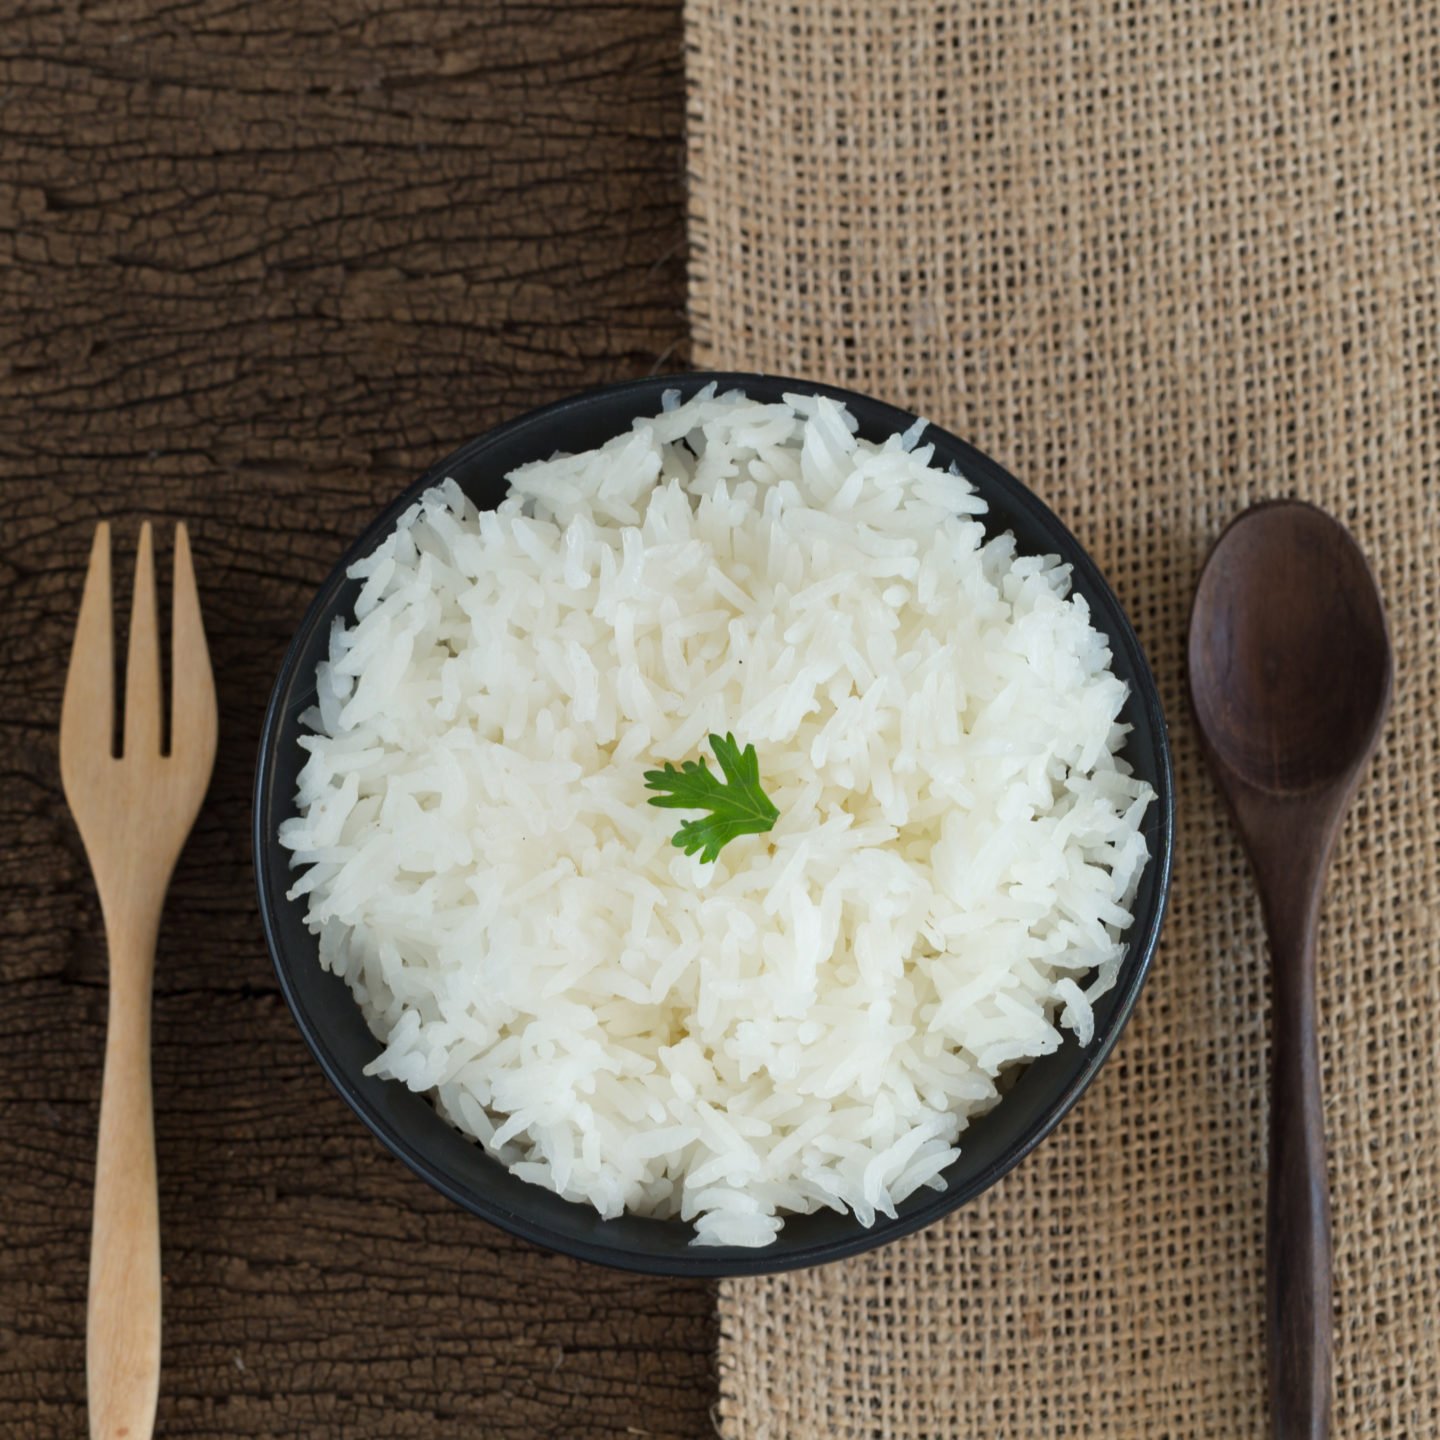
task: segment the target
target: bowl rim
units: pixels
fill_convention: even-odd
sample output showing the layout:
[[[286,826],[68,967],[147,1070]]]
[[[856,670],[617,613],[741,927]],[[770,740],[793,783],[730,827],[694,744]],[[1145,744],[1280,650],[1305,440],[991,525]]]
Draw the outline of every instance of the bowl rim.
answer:
[[[860,391],[768,372],[680,371],[628,380],[582,391],[508,419],[465,442],[426,469],[371,521],[321,582],[285,650],[264,712],[252,791],[252,857],[262,929],[281,992],[306,1044],[335,1090],[385,1148],[450,1201],[512,1235],[573,1258],[641,1274],[714,1278],[775,1273],[838,1261],[913,1234],[977,1197],[1018,1166],[1054,1131],[1090,1087],[1127,1025],[1152,967],[1168,908],[1173,866],[1175,803],[1172,751],[1158,685],[1127,613],[1081,542],[1042,500],[992,457],[928,420],[924,438],[943,437],[946,447],[982,463],[985,487],[1003,491],[1008,507],[1064,541],[1061,557],[1107,609],[1101,629],[1113,648],[1123,648],[1133,674],[1133,701],[1144,710],[1154,741],[1157,818],[1153,907],[1131,934],[1117,986],[1105,997],[1113,1004],[1108,1025],[1086,1047],[1083,1062],[1043,1107],[1017,1143],[962,1183],[952,1183],[900,1218],[879,1217],[870,1228],[854,1223],[854,1234],[772,1254],[774,1244],[745,1252],[739,1247],[691,1247],[680,1256],[590,1242],[561,1232],[460,1185],[416,1149],[402,1132],[374,1110],[345,1065],[338,1060],[296,991],[277,919],[286,895],[272,887],[263,857],[275,843],[266,791],[278,751],[287,694],[315,627],[330,614],[332,597],[352,563],[371,552],[421,494],[478,452],[530,429],[548,429],[572,412],[626,397],[650,397],[657,405],[664,390],[715,383],[721,392],[758,382],[861,406],[902,432],[921,416]]]

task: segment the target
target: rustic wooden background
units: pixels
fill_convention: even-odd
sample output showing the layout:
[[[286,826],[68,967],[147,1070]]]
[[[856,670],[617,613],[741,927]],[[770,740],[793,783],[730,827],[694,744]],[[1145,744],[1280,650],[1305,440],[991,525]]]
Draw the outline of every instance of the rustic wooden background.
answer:
[[[275,989],[255,914],[247,834],[251,770],[266,689],[307,598],[365,519],[430,460],[501,418],[591,384],[683,363],[682,34],[675,0],[417,5],[411,0],[183,0],[166,5],[39,0],[5,6],[0,40],[0,823],[0,1434],[71,1437],[84,1433],[83,1339],[90,1184],[106,993],[101,921],[56,774],[55,734],[71,625],[94,521],[110,516],[128,546],[142,517],[190,521],[220,693],[223,737],[212,791],[173,886],[158,958],[155,1045],[166,1317],[159,1433],[170,1436],[693,1436],[709,1434],[711,1307],[703,1286],[629,1278],[543,1254],[456,1211],[379,1149],[321,1078]]]

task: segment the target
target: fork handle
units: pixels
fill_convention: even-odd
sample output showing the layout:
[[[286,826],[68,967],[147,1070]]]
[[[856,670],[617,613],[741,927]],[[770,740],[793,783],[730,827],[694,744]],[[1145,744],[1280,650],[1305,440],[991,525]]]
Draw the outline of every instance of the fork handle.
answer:
[[[158,914],[149,923],[125,917],[106,925],[110,952],[109,1009],[97,1152],[87,1325],[87,1383],[91,1440],[149,1440],[154,1426],[160,1371],[161,1279],[156,1168],[150,1068],[151,993]]]

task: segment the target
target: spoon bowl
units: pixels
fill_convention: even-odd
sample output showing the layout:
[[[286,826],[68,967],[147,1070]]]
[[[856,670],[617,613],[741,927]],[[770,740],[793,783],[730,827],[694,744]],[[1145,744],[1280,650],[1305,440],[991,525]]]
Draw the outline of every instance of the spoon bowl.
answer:
[[[1281,500],[1247,510],[1221,537],[1204,569],[1194,603],[1190,648],[1191,689],[1200,726],[1216,759],[1238,780],[1268,794],[1304,793],[1339,782],[1364,764],[1383,720],[1389,689],[1389,649],[1380,595],[1363,556],[1348,532],[1324,511],[1303,502]]]

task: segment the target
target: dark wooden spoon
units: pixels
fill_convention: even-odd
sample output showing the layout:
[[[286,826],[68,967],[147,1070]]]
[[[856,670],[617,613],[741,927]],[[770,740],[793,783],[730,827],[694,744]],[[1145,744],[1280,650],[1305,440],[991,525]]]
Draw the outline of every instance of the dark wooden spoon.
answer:
[[[1279,1440],[1325,1440],[1331,1412],[1332,1285],[1329,1201],[1315,1012],[1315,944],[1326,868],[1349,801],[1380,734],[1391,691],[1392,662],[1380,594],[1360,550],[1346,530],[1325,512],[1303,502],[1285,501],[1257,505],[1238,517],[1219,538],[1202,571],[1188,629],[1191,698],[1212,766],[1230,803],[1257,876],[1272,952],[1271,1114],[1267,1249],[1267,1297],[1272,1434]]]

